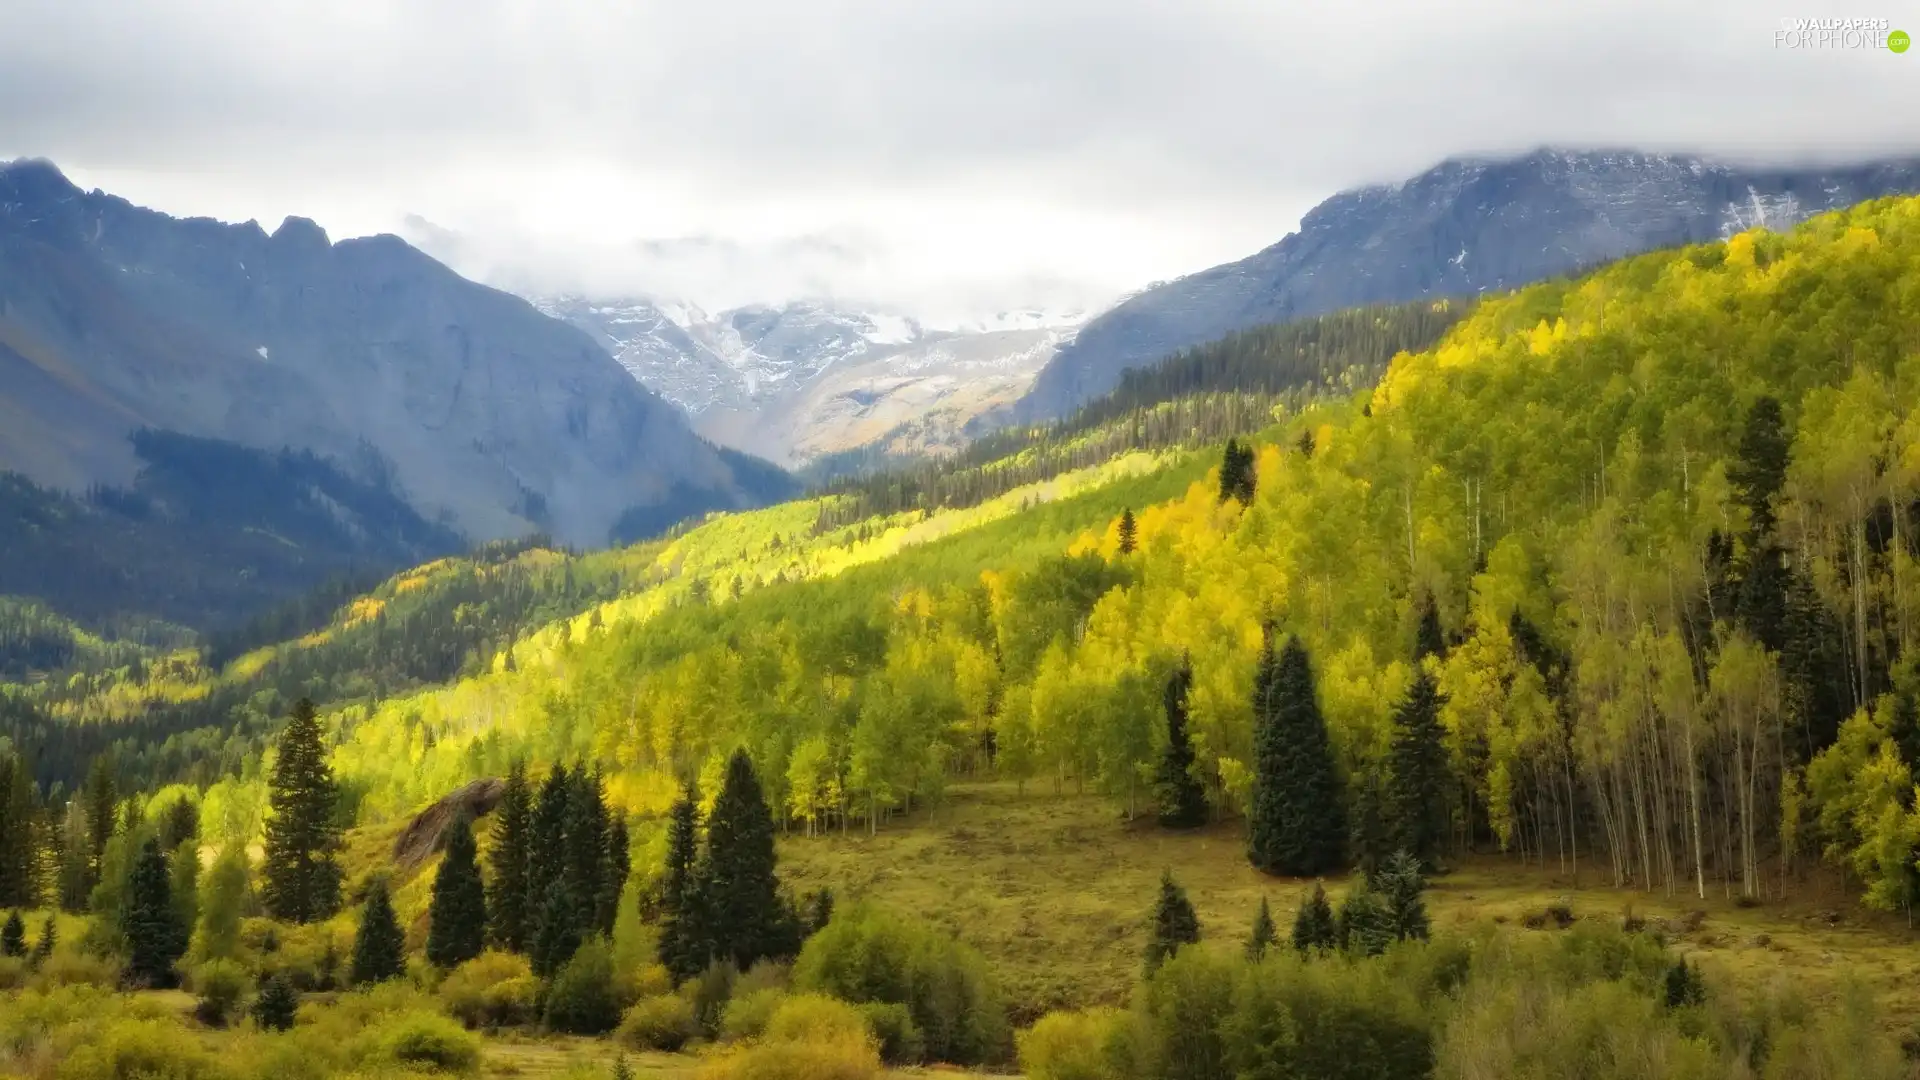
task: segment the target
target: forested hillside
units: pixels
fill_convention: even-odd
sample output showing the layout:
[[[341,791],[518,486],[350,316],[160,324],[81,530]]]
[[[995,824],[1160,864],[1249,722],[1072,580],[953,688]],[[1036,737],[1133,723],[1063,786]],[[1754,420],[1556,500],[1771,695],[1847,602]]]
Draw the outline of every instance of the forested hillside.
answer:
[[[1868,908],[1905,914],[1920,897],[1920,676],[1913,651],[1920,581],[1920,199],[1900,199],[1617,263],[1584,277],[1482,299],[1430,347],[1398,354],[1372,389],[1269,400],[1261,431],[1198,451],[1133,452],[1003,489],[928,500],[902,484],[897,511],[851,519],[848,493],[719,517],[647,546],[575,558],[537,548],[420,567],[317,622],[289,613],[300,639],[242,653],[215,672],[200,654],[10,690],[14,752],[58,747],[42,765],[11,758],[0,848],[26,892],[97,912],[155,909],[171,864],[133,848],[193,806],[196,844],[245,868],[264,842],[265,912],[303,929],[289,958],[251,941],[231,954],[317,982],[343,954],[342,904],[359,905],[351,982],[397,980],[422,937],[446,1009],[474,1026],[605,1032],[616,1024],[628,1046],[675,1050],[696,1036],[753,1047],[709,1075],[756,1076],[743,1062],[785,1053],[775,1008],[809,1009],[808,1032],[849,1024],[870,1061],[1020,1062],[1031,1076],[1610,1076],[1673,1075],[1902,1076],[1912,1070],[1857,996],[1810,1006],[1699,970],[1629,906],[1612,928],[1579,921],[1564,900],[1526,916],[1528,927],[1578,926],[1557,940],[1469,924],[1472,894],[1443,928],[1422,900],[1428,876],[1487,865],[1689,905],[1780,905],[1822,863]],[[984,787],[1018,800],[1106,799],[1105,829],[1144,835],[1167,867],[1203,849],[1298,896],[1290,951],[1265,904],[1244,947],[1204,948],[1196,907],[1171,872],[1137,902],[1150,942],[1131,1009],[1052,1014],[1014,1039],[1005,1028],[1073,995],[1001,1000],[986,959],[899,912],[779,890],[774,854],[853,861]],[[1000,901],[1033,895],[1089,839],[1068,830],[981,877]],[[1409,311],[1403,323],[1348,315],[1358,354],[1438,327]],[[939,850],[903,844],[872,892],[938,865]],[[123,918],[116,955],[141,964],[147,924]],[[1293,329],[1223,347],[1260,353],[1320,331]],[[487,956],[470,899],[522,922],[486,930]],[[947,835],[957,846],[996,832],[976,817]],[[381,1013],[348,1000],[318,1025]],[[1332,900],[1305,879],[1353,875]],[[462,839],[470,814],[488,819],[486,840]]]

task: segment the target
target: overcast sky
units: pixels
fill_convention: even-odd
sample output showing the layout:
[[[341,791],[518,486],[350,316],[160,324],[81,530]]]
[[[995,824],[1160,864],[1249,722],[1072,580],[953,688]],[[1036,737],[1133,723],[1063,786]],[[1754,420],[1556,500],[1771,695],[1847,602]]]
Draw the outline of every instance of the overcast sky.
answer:
[[[165,210],[274,224],[289,213],[314,217],[336,237],[390,230],[430,239],[464,272],[533,287],[674,293],[713,307],[813,292],[870,299],[926,311],[1090,302],[1250,253],[1282,237],[1311,205],[1343,186],[1408,176],[1451,154],[1511,152],[1545,144],[1701,151],[1750,159],[1847,158],[1920,147],[1920,51],[1778,51],[1772,38],[1782,16],[1880,16],[1920,33],[1920,0],[1866,10],[1809,9],[1804,0],[1282,3],[1277,0],[428,0],[0,0],[0,157],[49,156],[77,180]]]

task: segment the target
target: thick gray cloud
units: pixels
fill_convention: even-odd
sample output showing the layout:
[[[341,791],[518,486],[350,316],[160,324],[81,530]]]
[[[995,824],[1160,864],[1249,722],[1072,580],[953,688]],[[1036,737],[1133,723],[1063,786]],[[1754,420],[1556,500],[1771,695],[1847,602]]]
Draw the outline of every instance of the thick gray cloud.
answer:
[[[1869,15],[1920,30],[1916,7],[1828,12],[1747,0],[1284,4],[1263,0],[718,0],[603,4],[560,0],[403,0],[346,4],[268,0],[0,0],[0,155],[48,155],[80,179],[171,210],[271,222],[290,212],[317,217],[337,235],[401,227],[409,212],[464,237],[469,269],[511,266],[592,288],[657,287],[689,248],[647,252],[645,237],[692,237],[731,253],[688,291],[839,291],[910,304],[1020,302],[1023,291],[1098,297],[1244,254],[1279,238],[1312,203],[1342,186],[1409,175],[1448,155],[1524,150],[1545,143],[1707,152],[1750,160],[1838,159],[1920,148],[1920,52],[1777,49],[1773,38],[1782,16]]]

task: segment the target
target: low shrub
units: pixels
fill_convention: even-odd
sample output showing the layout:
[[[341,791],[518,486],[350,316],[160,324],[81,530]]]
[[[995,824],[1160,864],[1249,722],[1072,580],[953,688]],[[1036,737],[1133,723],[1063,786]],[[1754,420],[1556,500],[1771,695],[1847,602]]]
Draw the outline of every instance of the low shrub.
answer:
[[[772,987],[734,995],[724,1011],[720,1036],[723,1041],[734,1042],[759,1038],[764,1032],[773,1013],[786,998],[784,991]]]
[[[867,1043],[878,1047],[865,1016],[858,1007],[822,994],[807,993],[791,996],[780,1002],[768,1019],[763,1034],[764,1041],[771,1043],[833,1042],[838,1043]]]
[[[664,965],[651,961],[631,966],[621,963],[617,949],[615,987],[616,996],[624,1009],[644,998],[673,992],[674,986],[671,974]]]
[[[870,1002],[858,1006],[877,1042],[882,1061],[890,1065],[916,1065],[925,1059],[925,1040],[906,1006],[895,1003]]]
[[[105,989],[114,989],[119,986],[121,974],[120,966],[115,959],[78,951],[57,951],[41,964],[33,980],[36,985],[48,988],[71,986],[90,986]]]
[[[698,1030],[692,1003],[685,997],[675,994],[660,994],[642,999],[626,1010],[617,1029],[617,1038],[624,1044],[636,1049],[669,1052],[677,1051],[696,1035]]]
[[[682,986],[678,992],[692,1003],[696,1023],[701,1034],[708,1038],[717,1038],[720,1034],[724,1013],[733,993],[733,986],[740,975],[730,962],[715,960],[699,975]]]
[[[88,1038],[65,1055],[54,1074],[60,1080],[223,1080],[235,1074],[177,1022],[157,1019],[131,1020],[111,1021],[90,1032]]]
[[[1017,1037],[1019,1065],[1029,1080],[1103,1080],[1126,1073],[1119,1060],[1127,1014],[1115,1009],[1106,1008],[1075,1012],[1059,1012],[1046,1015]]]
[[[612,953],[604,939],[594,938],[583,944],[554,977],[546,997],[545,1018],[548,1027],[554,1030],[577,1034],[602,1034],[614,1029],[622,1018],[615,992]]]
[[[699,1073],[701,1080],[873,1080],[881,1075],[881,1063],[870,1044],[804,1043],[779,1043],[751,1047],[711,1059]]]
[[[438,1013],[417,1011],[404,1014],[386,1023],[379,1029],[378,1042],[381,1058],[399,1065],[450,1073],[470,1073],[477,1070],[480,1059],[480,1041],[450,1019]]]
[[[191,987],[197,996],[195,1015],[203,1024],[214,1027],[225,1027],[239,1013],[246,993],[248,977],[241,965],[229,960],[212,960],[192,970]]]
[[[437,992],[445,1010],[469,1028],[493,1028],[523,1024],[532,1021],[537,1001],[538,983],[532,976],[527,960],[518,954],[488,951],[458,966],[445,977]]]

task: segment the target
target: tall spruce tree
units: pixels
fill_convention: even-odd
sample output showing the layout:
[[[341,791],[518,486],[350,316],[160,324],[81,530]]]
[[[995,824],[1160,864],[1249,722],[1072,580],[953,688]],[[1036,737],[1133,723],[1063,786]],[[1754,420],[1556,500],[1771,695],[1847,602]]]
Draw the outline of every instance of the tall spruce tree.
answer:
[[[84,791],[87,855],[84,864],[85,872],[79,891],[84,897],[98,884],[108,843],[120,826],[117,791],[113,764],[106,754],[94,759],[90,768]]]
[[[448,829],[445,839],[444,855],[435,877],[429,910],[430,926],[426,946],[427,959],[442,970],[449,970],[478,955],[484,948],[487,922],[485,890],[477,860],[470,818],[464,812]]]
[[[1439,715],[1442,702],[1435,679],[1424,664],[1418,667],[1410,687],[1395,711],[1386,791],[1391,841],[1397,849],[1410,853],[1422,867],[1435,868],[1446,835],[1448,819],[1448,771],[1443,728]]]
[[[1317,950],[1329,950],[1338,947],[1339,935],[1336,920],[1322,884],[1316,882],[1312,892],[1300,905],[1292,928],[1291,942],[1295,950],[1304,955]]]
[[[540,787],[534,802],[530,818],[527,882],[528,914],[536,922],[541,918],[554,883],[566,875],[568,863],[566,839],[567,825],[573,810],[572,787],[568,773],[557,761]],[[529,934],[537,933],[536,927],[530,923]]]
[[[799,949],[798,925],[781,899],[775,868],[774,835],[772,817],[750,758],[742,748],[731,755],[723,784],[708,821],[706,849],[698,873],[708,935],[717,956],[730,960],[741,971],[760,959],[790,957]]]
[[[510,769],[500,801],[494,813],[490,859],[492,880],[487,897],[490,935],[495,944],[510,951],[525,952],[530,924],[528,874],[530,859],[532,794],[528,785],[524,763],[516,761]]]
[[[16,909],[10,912],[4,924],[0,926],[0,956],[11,957],[25,957],[27,952],[25,924],[20,911]]]
[[[303,697],[293,705],[287,727],[279,739],[277,758],[270,784],[270,814],[267,822],[262,896],[269,915],[287,922],[306,923],[329,917],[340,904],[341,872],[335,857],[340,844],[340,829],[335,820],[338,793],[326,755],[314,703]]]
[[[706,926],[699,876],[698,793],[690,784],[669,811],[665,864],[662,871],[660,903],[661,915],[660,960],[678,983],[694,977],[706,967],[712,950]]]
[[[30,958],[33,964],[39,965],[52,956],[57,942],[57,931],[54,914],[49,913],[44,918]]]
[[[1231,499],[1240,501],[1243,506],[1250,504],[1256,489],[1256,455],[1251,445],[1243,445],[1237,438],[1229,438],[1223,454],[1220,476],[1219,501],[1223,503]]]
[[[1437,604],[1431,594],[1424,594],[1420,603],[1415,634],[1415,643],[1413,653],[1416,665],[1430,657],[1436,659],[1444,658],[1446,651],[1445,636],[1439,617]]]
[[[387,883],[377,878],[368,888],[355,938],[349,978],[353,985],[362,986],[398,978],[405,970],[404,937],[393,908]]]
[[[553,880],[535,916],[535,923],[528,951],[529,965],[534,974],[549,979],[570,961],[585,939],[582,906],[572,889],[571,879],[563,874]]]
[[[1790,456],[1792,434],[1786,427],[1780,403],[1772,396],[1761,396],[1748,410],[1736,456],[1728,469],[1727,479],[1732,483],[1739,502],[1747,509],[1750,535],[1759,536],[1771,532],[1776,520],[1771,501],[1783,487]]]
[[[1277,929],[1272,916],[1267,898],[1264,895],[1252,926],[1246,948],[1246,955],[1249,960],[1257,961],[1263,958],[1277,939]]]
[[[1125,508],[1118,522],[1118,553],[1123,556],[1132,554],[1137,548],[1137,523],[1130,508]]]
[[[1362,878],[1351,887],[1342,904],[1336,919],[1337,933],[1341,946],[1362,956],[1380,955],[1397,939],[1396,926],[1392,913],[1379,893]]]
[[[1382,902],[1393,936],[1397,939],[1427,939],[1431,929],[1423,898],[1425,884],[1419,860],[1407,851],[1400,851],[1390,857],[1374,880],[1373,887]]]
[[[1340,865],[1346,834],[1343,800],[1326,725],[1319,706],[1308,653],[1296,636],[1275,656],[1271,631],[1256,674],[1254,709],[1254,772],[1249,843],[1249,861],[1264,873],[1311,877]]]
[[[39,816],[32,780],[26,762],[19,756],[0,751],[0,906],[37,907],[40,901],[41,851]]]
[[[1201,784],[1192,774],[1194,755],[1187,729],[1189,692],[1194,678],[1190,663],[1184,660],[1170,678],[1163,696],[1167,727],[1167,745],[1162,755],[1156,779],[1159,824],[1171,828],[1191,828],[1206,823],[1207,805]]]
[[[198,806],[186,796],[179,796],[169,803],[162,814],[159,829],[159,840],[164,850],[175,851],[182,843],[200,836],[199,813]]]
[[[605,861],[602,873],[600,893],[596,903],[595,925],[599,933],[611,937],[618,916],[621,897],[631,870],[630,839],[625,821],[618,815],[611,815],[605,834]]]
[[[1184,891],[1177,883],[1169,871],[1164,871],[1145,958],[1146,970],[1150,974],[1175,954],[1181,946],[1199,943],[1200,928],[1195,911]]]
[[[566,857],[564,870],[570,894],[574,899],[581,937],[609,929],[598,926],[598,915],[606,876],[609,818],[604,799],[603,781],[597,772],[590,773],[577,764],[569,776],[570,796],[565,826]]]
[[[184,953],[188,942],[187,928],[181,924],[171,894],[168,860],[154,838],[145,841],[129,872],[125,899],[121,907],[120,930],[128,951],[126,977],[137,986],[170,988],[177,980],[174,965]]]

